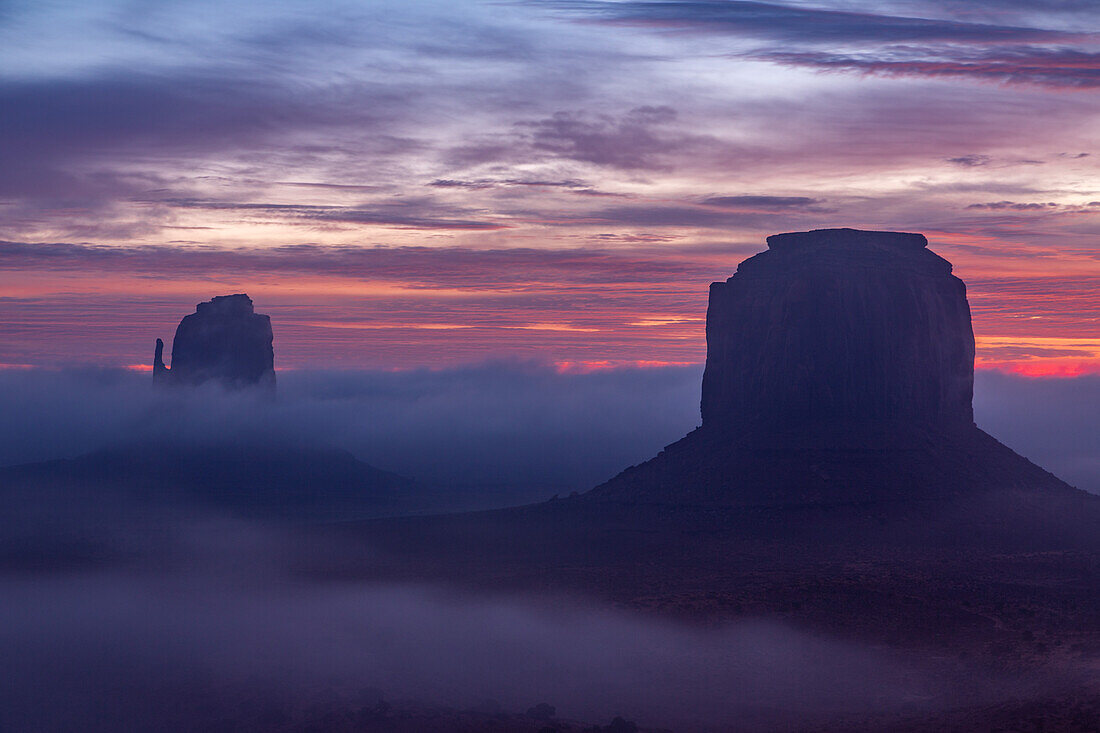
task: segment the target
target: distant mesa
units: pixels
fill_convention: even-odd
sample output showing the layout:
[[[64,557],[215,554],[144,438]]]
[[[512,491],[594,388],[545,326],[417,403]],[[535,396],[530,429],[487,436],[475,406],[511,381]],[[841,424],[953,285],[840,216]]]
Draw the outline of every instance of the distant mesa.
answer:
[[[111,446],[70,459],[60,459],[0,468],[0,499],[12,506],[50,502],[51,492],[62,492],[64,507],[51,505],[50,514],[80,516],[89,503],[108,510],[115,501],[139,507],[174,506],[184,510],[212,510],[240,518],[304,521],[343,519],[392,515],[422,510],[427,492],[412,480],[371,466],[343,450],[286,444],[266,445],[227,441],[216,443],[177,439]],[[0,541],[0,563],[1,567],[4,543]]]
[[[252,300],[245,293],[215,297],[196,306],[196,312],[183,318],[176,330],[173,341],[171,369],[165,365],[163,359],[163,340],[156,339],[153,375],[154,383],[160,385],[197,385],[214,380],[229,388],[257,387],[273,393],[275,388],[273,334],[269,316],[255,313]]]

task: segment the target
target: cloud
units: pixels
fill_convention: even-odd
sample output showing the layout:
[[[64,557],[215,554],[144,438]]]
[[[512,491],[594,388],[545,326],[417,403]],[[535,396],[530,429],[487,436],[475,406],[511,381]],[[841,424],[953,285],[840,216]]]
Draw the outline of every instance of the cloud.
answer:
[[[946,159],[949,162],[964,167],[977,167],[989,165],[993,160],[991,156],[980,154],[971,154]]]
[[[621,114],[595,114],[584,111],[559,111],[545,118],[520,120],[514,123],[512,135],[502,140],[498,135],[480,142],[475,140],[452,149],[448,155],[452,164],[481,165],[494,162],[534,162],[546,160],[570,160],[623,171],[667,171],[672,169],[671,157],[702,150],[716,143],[713,138],[685,131],[678,121],[678,112],[670,106],[639,106]]]
[[[560,112],[543,120],[517,123],[522,127],[529,129],[531,146],[536,150],[552,154],[560,157],[623,169],[663,169],[668,166],[660,162],[661,156],[684,148],[698,138],[688,135],[662,135],[658,129],[676,120],[676,112],[669,106],[635,108],[618,119],[605,116],[590,118],[580,113]]]
[[[661,228],[672,227],[731,229],[749,228],[770,231],[798,226],[804,214],[834,213],[836,209],[822,207],[823,200],[807,197],[755,195],[714,196],[681,204],[653,203],[634,203],[611,206],[556,216],[555,224],[568,226],[615,225]]]
[[[968,295],[978,325],[975,329],[990,334],[1003,332],[1024,341],[1040,338],[1061,338],[1071,342],[1076,337],[1092,337],[1095,333],[1095,317],[1100,304],[1100,291],[1094,278],[1086,276],[1067,275],[1038,277],[979,277],[967,279]],[[1026,249],[1019,253],[1005,252],[995,255],[1033,261],[1037,255]],[[1019,326],[1021,320],[1037,321],[1035,331],[1021,334]]]
[[[177,199],[162,199],[159,203],[181,209],[199,209],[256,213],[279,217],[292,222],[335,222],[398,227],[406,229],[488,231],[510,228],[508,224],[498,221],[452,218],[468,212],[458,211],[450,207],[443,207],[430,201],[422,200],[413,202],[387,203],[366,207],[356,207],[348,206],[201,201]]]
[[[797,209],[812,211],[821,211],[819,205],[824,202],[820,199],[796,196],[737,195],[739,196],[717,196],[706,198],[700,202],[705,205],[731,209],[751,209],[774,210]]]
[[[769,730],[807,725],[847,714],[879,714],[914,708],[913,698],[930,699],[919,710],[964,700],[920,661],[897,659],[859,644],[824,638],[777,622],[747,621],[704,630],[554,597],[479,596],[433,587],[309,579],[284,571],[269,558],[292,557],[306,543],[259,527],[210,522],[174,529],[176,544],[161,555],[141,547],[147,567],[54,576],[0,577],[0,646],[10,678],[0,691],[5,726],[16,730],[149,731],[217,730],[231,721],[238,730],[332,729],[384,698],[397,706],[382,726],[400,720],[398,710],[412,708],[435,730],[470,721],[454,711],[484,708],[516,714],[542,701],[553,705],[559,718],[605,723],[618,714],[649,727],[674,725],[683,730]],[[991,684],[965,685],[987,697]]]
[[[824,43],[909,42],[960,42],[975,43],[1056,41],[1074,38],[1076,34],[1047,29],[848,11],[739,0],[694,0],[687,2],[673,2],[661,0],[627,0],[616,2],[565,0],[556,4],[560,9],[609,23],[628,24],[657,29],[677,29],[710,34],[724,34],[798,42]]]
[[[1021,47],[999,48],[977,52],[953,48],[887,49],[858,56],[828,52],[768,52],[754,57],[783,65],[827,71],[848,72],[892,77],[953,78],[1011,84],[1028,84],[1067,90],[1090,90],[1100,87],[1100,53],[1060,48],[1035,48]]]
[[[1059,204],[1053,202],[1041,203],[1026,203],[1007,201],[998,201],[1000,202],[977,203],[968,205],[966,209],[973,209],[999,211],[1003,210],[1022,211],[1047,211],[1059,208]]]
[[[661,256],[658,252],[612,250],[599,247],[548,249],[524,247],[489,249],[461,247],[317,245],[307,244],[252,248],[153,245],[121,247],[72,243],[0,242],[0,270],[99,271],[117,275],[124,272],[154,275],[169,274],[175,277],[230,272],[239,277],[247,273],[316,274],[406,283],[411,286],[489,288],[498,287],[517,288],[538,283],[583,284],[646,282],[664,282],[675,279],[706,277],[715,270],[714,264]],[[734,215],[710,214],[710,220],[731,220]],[[629,218],[635,209],[626,209],[622,216]],[[642,237],[643,243],[665,240]],[[660,211],[652,220],[660,221]]]
[[[767,211],[767,207],[738,207],[718,206],[714,207],[679,205],[648,205],[638,204],[607,207],[580,213],[572,217],[563,217],[558,220],[558,224],[587,225],[617,225],[664,228],[669,227],[713,228],[722,229],[743,227],[764,229],[778,225],[775,216]]]
[[[293,88],[273,78],[242,78],[237,74],[176,70],[170,73],[103,71],[85,78],[0,81],[0,106],[9,111],[0,118],[0,135],[6,142],[0,160],[6,172],[0,192],[9,196],[43,196],[57,198],[94,195],[119,196],[150,189],[149,173],[137,174],[117,170],[134,157],[153,155],[200,156],[229,149],[239,152],[260,149],[285,140],[284,135],[305,128],[317,130],[352,125],[375,130],[384,117],[391,118],[402,99],[396,90],[367,82],[329,89]]]
[[[978,18],[985,18],[1002,21],[1007,17],[1043,19],[1049,22],[1053,20],[1063,20],[1060,15],[1068,16],[1068,20],[1072,22],[1083,15],[1095,17],[1097,9],[1096,4],[1090,0],[919,0],[916,6],[925,8],[932,13],[945,11],[957,17]]]
[[[431,168],[436,149],[448,149],[467,131],[514,114],[541,114],[552,105],[583,103],[592,78],[614,69],[629,57],[610,45],[594,49],[577,40],[584,33],[544,33],[546,22],[471,6],[415,6],[382,0],[385,11],[372,12],[343,3],[285,3],[274,9],[244,5],[227,14],[190,3],[135,13],[111,0],[75,14],[51,7],[20,7],[17,21],[0,35],[10,54],[0,86],[0,135],[6,142],[0,154],[0,195],[38,201],[66,201],[88,207],[101,201],[115,202],[163,188],[192,196],[204,177],[220,176],[225,183],[261,188],[291,169],[304,179],[317,177],[317,185],[392,185],[394,177]]]
[[[575,179],[562,180],[492,179],[485,178],[474,180],[438,179],[427,184],[434,187],[450,188],[483,189],[501,187],[524,187],[580,189],[587,189],[591,186],[583,181]]]

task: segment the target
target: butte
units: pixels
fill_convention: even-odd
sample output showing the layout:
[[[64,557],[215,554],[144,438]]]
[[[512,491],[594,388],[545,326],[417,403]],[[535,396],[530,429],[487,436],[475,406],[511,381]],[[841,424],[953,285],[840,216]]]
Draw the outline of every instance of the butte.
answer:
[[[706,327],[708,348],[701,403],[702,426],[645,464],[627,470],[590,493],[587,499],[752,507],[844,504],[945,506],[954,501],[1024,502],[1077,495],[1077,491],[1008,448],[975,426],[972,406],[975,344],[964,282],[952,274],[952,264],[929,250],[921,234],[833,229],[769,236],[768,250],[745,260],[730,279],[711,285]]]
[[[153,376],[154,383],[161,385],[198,385],[212,380],[228,388],[257,387],[274,395],[275,385],[273,334],[269,316],[255,313],[253,302],[246,293],[215,297],[197,305],[195,313],[185,316],[177,327],[173,340],[171,369],[163,363],[163,340],[156,339]]]

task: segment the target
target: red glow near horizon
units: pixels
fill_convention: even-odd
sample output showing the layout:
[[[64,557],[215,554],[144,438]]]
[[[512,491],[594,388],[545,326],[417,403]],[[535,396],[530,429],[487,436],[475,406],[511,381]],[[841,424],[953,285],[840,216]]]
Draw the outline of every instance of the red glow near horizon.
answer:
[[[276,358],[281,368],[340,368],[399,369],[466,364],[501,358],[529,359],[551,364],[563,371],[700,364],[705,357],[704,319],[707,285],[733,270],[737,263],[683,257],[676,267],[689,270],[686,278],[655,277],[657,264],[636,271],[632,282],[586,284],[583,279],[590,276],[584,263],[571,273],[575,281],[510,282],[506,288],[486,290],[479,280],[459,296],[440,298],[437,293],[399,285],[359,298],[315,280],[295,295],[292,278],[273,291],[261,284],[248,288],[259,310],[272,316],[276,337]],[[2,363],[29,367],[92,364],[146,370],[155,337],[169,343],[180,318],[194,309],[194,303],[220,292],[238,292],[247,288],[203,286],[185,279],[156,298],[144,293],[125,294],[123,285],[76,296],[38,289],[32,298],[0,299],[0,340]],[[1013,276],[1006,278],[975,277],[969,289],[977,336],[977,367],[1031,376],[1066,376],[1100,373],[1100,338],[1096,337],[1100,297],[1087,278]],[[67,287],[77,286],[82,278],[93,288],[103,280],[92,271],[67,276]]]
[[[1058,378],[1074,378],[1088,376],[1100,376],[1100,362],[1074,362],[1070,363],[1039,362],[1026,364],[1004,363],[976,363],[975,372],[997,372],[1020,377],[1037,379]],[[705,362],[621,361],[602,360],[577,362],[565,361],[554,362],[550,365],[558,374],[586,374],[624,369],[654,369],[672,367],[702,367]],[[121,368],[137,372],[153,372],[153,364],[129,364]],[[0,364],[0,370],[26,370],[40,368],[27,364]],[[423,367],[393,367],[383,371],[398,372],[419,370]],[[277,366],[275,371],[280,373],[302,371],[303,368]]]
[[[1084,376],[1100,375],[1100,363],[1095,362],[1060,362],[1006,363],[983,364],[975,368],[984,371],[997,371],[1023,377],[1036,378],[1072,378]]]

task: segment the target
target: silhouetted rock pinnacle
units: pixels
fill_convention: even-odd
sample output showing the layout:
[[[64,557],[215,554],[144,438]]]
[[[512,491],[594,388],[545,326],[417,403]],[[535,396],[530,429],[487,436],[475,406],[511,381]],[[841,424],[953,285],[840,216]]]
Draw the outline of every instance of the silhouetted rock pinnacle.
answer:
[[[163,342],[157,338],[154,362],[154,382],[160,384],[195,385],[212,380],[234,388],[256,386],[273,391],[275,382],[272,329],[269,316],[255,313],[252,300],[244,293],[217,297],[197,305],[196,312],[183,318],[176,331],[173,342],[171,369],[165,366],[163,360]]]
[[[769,250],[743,261],[729,280],[712,284],[707,319],[708,350],[701,405],[703,424],[736,431],[743,439],[763,444],[798,442],[803,445],[865,447],[902,443],[927,432],[952,433],[972,426],[974,340],[964,283],[952,275],[950,263],[926,249],[926,239],[919,234],[834,229],[769,236]]]
[[[771,506],[924,499],[1008,490],[1071,490],[1067,485],[975,427],[972,408],[974,340],[964,283],[952,275],[950,263],[928,250],[922,234],[831,229],[776,235],[768,238],[769,249],[742,262],[734,276],[711,286],[707,323],[708,352],[701,399],[702,426],[645,463],[628,469],[586,496],[617,501]]]

